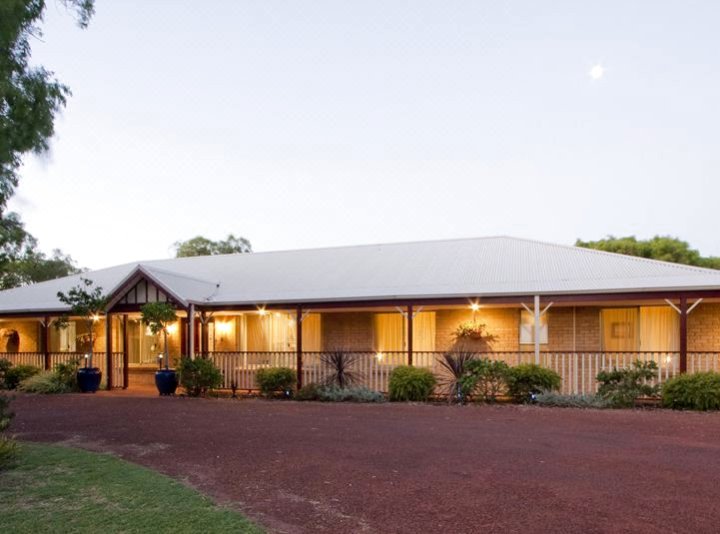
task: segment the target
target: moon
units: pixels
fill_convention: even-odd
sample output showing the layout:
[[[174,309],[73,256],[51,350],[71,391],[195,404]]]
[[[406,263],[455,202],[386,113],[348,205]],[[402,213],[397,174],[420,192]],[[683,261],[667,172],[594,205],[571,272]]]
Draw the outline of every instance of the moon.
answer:
[[[602,78],[604,74],[605,70],[605,69],[601,64],[597,64],[592,67],[588,73],[590,77],[594,80],[598,80]]]

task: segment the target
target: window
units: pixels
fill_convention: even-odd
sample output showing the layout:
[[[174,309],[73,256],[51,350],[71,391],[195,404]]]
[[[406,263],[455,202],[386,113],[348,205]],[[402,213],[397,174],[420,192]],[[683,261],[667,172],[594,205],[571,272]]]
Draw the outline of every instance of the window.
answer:
[[[638,312],[638,308],[619,308],[615,309],[605,309],[601,310],[602,335],[602,348],[606,351],[637,351],[639,345]]]
[[[521,310],[520,321],[520,344],[535,344],[535,319],[534,314],[529,312],[526,310]],[[540,344],[548,344],[548,314],[543,314],[540,318]]]
[[[379,352],[390,352],[407,350],[407,322],[406,317],[399,313],[377,313],[374,317],[375,350]],[[413,351],[435,351],[436,323],[435,312],[420,312],[415,315],[413,321]]]

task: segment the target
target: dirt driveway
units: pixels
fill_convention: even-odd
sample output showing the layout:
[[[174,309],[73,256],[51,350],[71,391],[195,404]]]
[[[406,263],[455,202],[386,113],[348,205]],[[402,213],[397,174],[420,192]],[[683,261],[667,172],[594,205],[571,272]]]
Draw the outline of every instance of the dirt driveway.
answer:
[[[720,532],[720,414],[675,413],[664,411],[589,411],[508,406],[496,407],[457,407],[422,405],[364,405],[140,397],[125,392],[90,396],[19,396],[13,404],[17,415],[12,428],[22,439],[65,443],[94,450],[107,451],[186,481],[221,501],[239,508],[273,532],[303,533],[332,532],[432,533],[537,532]]]

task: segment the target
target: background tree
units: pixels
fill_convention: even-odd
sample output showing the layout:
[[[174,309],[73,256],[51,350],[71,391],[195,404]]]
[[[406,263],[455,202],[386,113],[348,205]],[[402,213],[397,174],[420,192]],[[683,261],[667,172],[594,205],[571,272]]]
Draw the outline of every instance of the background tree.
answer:
[[[85,321],[88,330],[89,340],[89,356],[85,367],[92,367],[94,338],[93,333],[94,326],[104,312],[107,304],[107,298],[103,293],[102,287],[97,286],[93,287],[94,281],[82,277],[79,284],[69,290],[67,294],[61,291],[56,294],[60,301],[70,307],[70,315],[79,316]],[[65,314],[55,322],[56,328],[61,328],[66,327],[69,321],[69,314]]]
[[[164,343],[164,357],[165,369],[169,369],[168,332],[168,326],[177,320],[175,309],[172,305],[166,302],[152,302],[142,306],[141,311],[143,324],[147,324],[154,336],[162,332]]]
[[[47,6],[46,0],[0,0],[0,284],[5,288],[70,272],[75,268],[70,261],[60,265],[70,258],[60,253],[55,254],[48,265],[43,254],[37,251],[37,241],[26,232],[17,214],[7,212],[7,203],[18,184],[18,171],[26,153],[41,153],[49,149],[49,141],[54,133],[54,123],[57,112],[65,105],[70,89],[58,81],[52,72],[40,66],[30,64],[31,50],[31,38],[39,39],[42,35],[40,24]],[[94,12],[94,0],[56,0],[53,5],[61,4],[73,13],[79,26],[85,29]]]
[[[195,237],[186,241],[179,241],[174,244],[175,251],[178,258],[183,257],[202,256],[226,254],[247,253],[252,252],[251,243],[246,238],[233,236],[233,234],[229,234],[225,240],[214,241],[204,237],[200,236]]]
[[[658,260],[676,263],[716,269],[720,269],[720,257],[702,257],[697,249],[692,249],[688,242],[669,236],[658,236],[645,240],[639,240],[635,236],[619,237],[609,236],[604,239],[593,241],[576,240],[575,246]]]

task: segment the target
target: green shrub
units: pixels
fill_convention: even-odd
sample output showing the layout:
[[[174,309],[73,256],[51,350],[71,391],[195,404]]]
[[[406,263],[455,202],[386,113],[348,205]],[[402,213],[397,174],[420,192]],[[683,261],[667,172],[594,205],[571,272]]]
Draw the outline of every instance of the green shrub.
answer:
[[[437,382],[435,377],[430,370],[424,368],[408,366],[399,366],[392,370],[389,377],[389,400],[394,402],[399,401],[424,402],[431,396],[435,388]]]
[[[589,394],[587,395],[565,395],[552,392],[545,392],[536,395],[535,402],[540,405],[552,407],[587,408],[610,408],[609,402],[601,396]]]
[[[371,390],[365,387],[350,387],[342,388],[332,385],[328,385],[308,384],[300,389],[296,396],[296,400],[303,401],[338,402],[348,402],[369,403],[384,402],[385,399],[382,393]]]
[[[654,397],[658,395],[659,386],[650,383],[657,375],[657,364],[653,361],[643,362],[637,359],[630,368],[622,369],[614,368],[610,371],[602,371],[598,373],[597,380],[600,384],[598,390],[598,394],[605,399],[614,407],[632,407],[639,397]]]
[[[182,357],[177,367],[178,380],[180,385],[185,389],[188,396],[204,396],[207,392],[220,386],[223,381],[223,376],[221,372],[210,359],[198,358],[193,359]]]
[[[512,397],[514,401],[522,403],[531,402],[537,394],[549,391],[555,391],[559,389],[561,384],[561,377],[554,371],[535,364],[522,364],[515,367],[510,367],[507,376],[507,384],[508,394]]]
[[[691,374],[682,374],[668,380],[662,387],[662,405],[668,408],[686,410],[720,410],[720,373],[708,372],[702,372]]]
[[[507,380],[510,368],[504,361],[492,361],[486,358],[469,361],[465,367],[465,373],[461,380],[461,384],[464,391],[469,395],[481,400],[488,402],[494,402],[498,396],[505,392],[507,388]]]
[[[65,362],[58,363],[54,366],[53,373],[56,375],[58,383],[66,390],[61,392],[68,392],[79,391],[79,387],[77,381],[77,371],[81,361],[79,358]]]
[[[39,373],[40,369],[34,366],[28,365],[19,365],[8,369],[5,373],[5,388],[12,390],[17,389],[20,383],[24,380]]]
[[[256,374],[256,381],[262,394],[267,397],[271,397],[278,392],[288,396],[294,387],[297,381],[295,370],[287,367],[275,367],[259,369]]]
[[[0,470],[12,464],[17,454],[18,446],[16,442],[10,437],[3,435],[8,428],[14,415],[9,408],[11,398],[4,395],[0,395]]]
[[[67,384],[61,380],[59,375],[53,371],[45,371],[36,374],[26,379],[19,384],[18,389],[24,392],[46,394],[53,394],[68,393],[74,391],[74,389],[69,388]]]
[[[0,389],[9,389],[6,384],[6,378],[7,372],[12,368],[12,364],[9,360],[5,359],[0,359]]]

